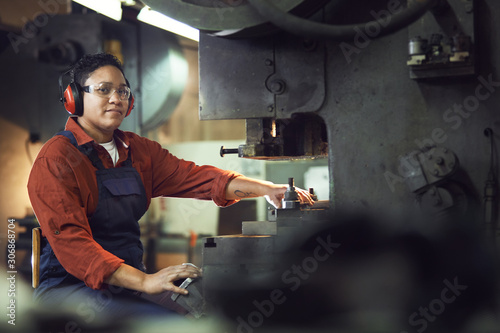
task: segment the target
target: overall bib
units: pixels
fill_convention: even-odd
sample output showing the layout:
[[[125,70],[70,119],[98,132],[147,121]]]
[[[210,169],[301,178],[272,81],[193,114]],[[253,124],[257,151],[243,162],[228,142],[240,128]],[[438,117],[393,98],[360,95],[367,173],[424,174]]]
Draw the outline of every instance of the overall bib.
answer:
[[[102,162],[90,144],[78,146],[73,134],[69,131],[64,131],[55,135],[62,135],[70,139],[71,143],[90,159],[96,169],[96,175],[99,194],[97,207],[89,222],[93,237],[104,249],[123,259],[125,263],[145,272],[143,261],[143,248],[140,238],[140,230],[138,221],[147,209],[147,199],[142,181],[138,172],[132,165],[130,150],[127,158],[122,167],[105,169]],[[80,280],[68,273],[59,262],[46,238],[42,239],[40,263],[40,285],[35,291],[34,297],[39,301],[48,305],[56,305],[67,304],[81,309],[81,313],[92,311],[107,316],[123,317],[124,316],[169,314],[173,312],[156,304],[149,302],[138,296],[138,292],[112,286],[104,290],[94,290],[88,287]]]

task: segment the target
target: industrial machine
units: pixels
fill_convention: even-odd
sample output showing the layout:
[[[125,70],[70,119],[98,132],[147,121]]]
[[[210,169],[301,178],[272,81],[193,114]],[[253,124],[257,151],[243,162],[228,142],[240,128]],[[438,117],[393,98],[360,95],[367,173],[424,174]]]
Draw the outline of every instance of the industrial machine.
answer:
[[[264,222],[245,222],[241,235],[206,238],[204,246],[203,280],[186,282],[204,299],[194,312],[199,315],[214,302],[214,291],[238,294],[235,290],[266,290],[267,296],[256,293],[245,299],[250,308],[235,300],[226,303],[226,309],[242,306],[230,316],[239,328],[249,331],[262,326],[269,312],[274,313],[281,301],[283,281],[271,273],[288,271],[280,264],[284,252],[293,252],[302,242],[293,243],[299,233],[303,235],[326,221],[336,224],[331,214],[340,211],[360,211],[410,217],[396,219],[398,226],[429,238],[430,244],[448,245],[455,249],[466,241],[463,235],[480,231],[490,237],[471,240],[470,249],[496,243],[498,236],[497,158],[499,86],[499,41],[492,32],[500,28],[494,17],[500,13],[500,5],[492,0],[324,1],[279,1],[259,0],[237,1],[174,1],[144,0],[147,5],[201,30],[199,49],[200,81],[200,118],[204,120],[229,119],[246,119],[247,142],[236,148],[221,148],[221,156],[236,152],[239,157],[272,160],[328,158],[330,195],[327,205],[320,208],[298,208],[287,202]],[[396,316],[414,329],[428,329],[429,318],[420,321],[410,312],[398,312]],[[436,272],[430,280],[439,282],[428,290],[429,284],[417,284],[429,298],[442,287],[444,278]],[[438,266],[453,259],[453,251],[437,256],[434,249],[424,255],[424,261],[439,257]],[[447,274],[461,273],[470,277],[475,275],[457,263]],[[318,288],[339,293],[327,279],[318,283]],[[469,281],[492,287],[490,279]],[[394,226],[384,225],[381,230],[395,232]],[[361,240],[373,239],[358,229]],[[454,243],[444,235],[460,235]],[[306,295],[302,295],[301,302],[310,301]],[[399,246],[393,246],[390,251],[399,252]],[[235,313],[250,314],[245,319]],[[394,278],[396,272],[384,277]]]

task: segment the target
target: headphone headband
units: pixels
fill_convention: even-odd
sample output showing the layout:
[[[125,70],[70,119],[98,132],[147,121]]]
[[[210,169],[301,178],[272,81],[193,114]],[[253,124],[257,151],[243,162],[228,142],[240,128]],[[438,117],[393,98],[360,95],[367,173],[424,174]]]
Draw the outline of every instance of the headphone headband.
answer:
[[[67,70],[60,75],[58,81],[59,85],[60,97],[60,102],[64,103],[64,99],[63,82],[63,77],[69,73],[71,72],[72,68],[71,68]]]

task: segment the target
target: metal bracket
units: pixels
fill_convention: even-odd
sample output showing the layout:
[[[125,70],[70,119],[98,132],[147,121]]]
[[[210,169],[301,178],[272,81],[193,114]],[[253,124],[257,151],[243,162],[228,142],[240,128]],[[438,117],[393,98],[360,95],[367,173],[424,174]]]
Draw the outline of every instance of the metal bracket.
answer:
[[[419,193],[428,190],[430,186],[436,185],[447,177],[451,176],[458,168],[459,164],[458,160],[454,153],[448,149],[443,147],[433,147],[426,151],[417,151],[402,157],[400,160],[401,167],[406,171],[405,181],[412,192]]]
[[[424,15],[416,22],[409,26],[409,40],[408,49],[409,57],[407,63],[410,73],[410,78],[414,79],[455,76],[471,75],[475,74],[475,59],[474,12],[474,0],[440,0],[433,10]]]

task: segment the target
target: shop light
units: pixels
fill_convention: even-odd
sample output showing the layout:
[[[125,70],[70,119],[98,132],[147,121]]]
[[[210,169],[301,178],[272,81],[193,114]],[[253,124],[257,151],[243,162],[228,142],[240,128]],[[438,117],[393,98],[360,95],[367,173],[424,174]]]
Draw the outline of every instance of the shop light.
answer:
[[[173,19],[159,12],[155,11],[151,9],[147,6],[143,7],[136,18],[140,21],[157,27],[174,33],[181,36],[194,40],[198,42],[199,40],[199,30],[188,25]]]
[[[81,5],[91,9],[101,14],[109,17],[117,21],[121,21],[122,15],[121,0],[104,0],[106,1],[100,0],[72,0]]]

